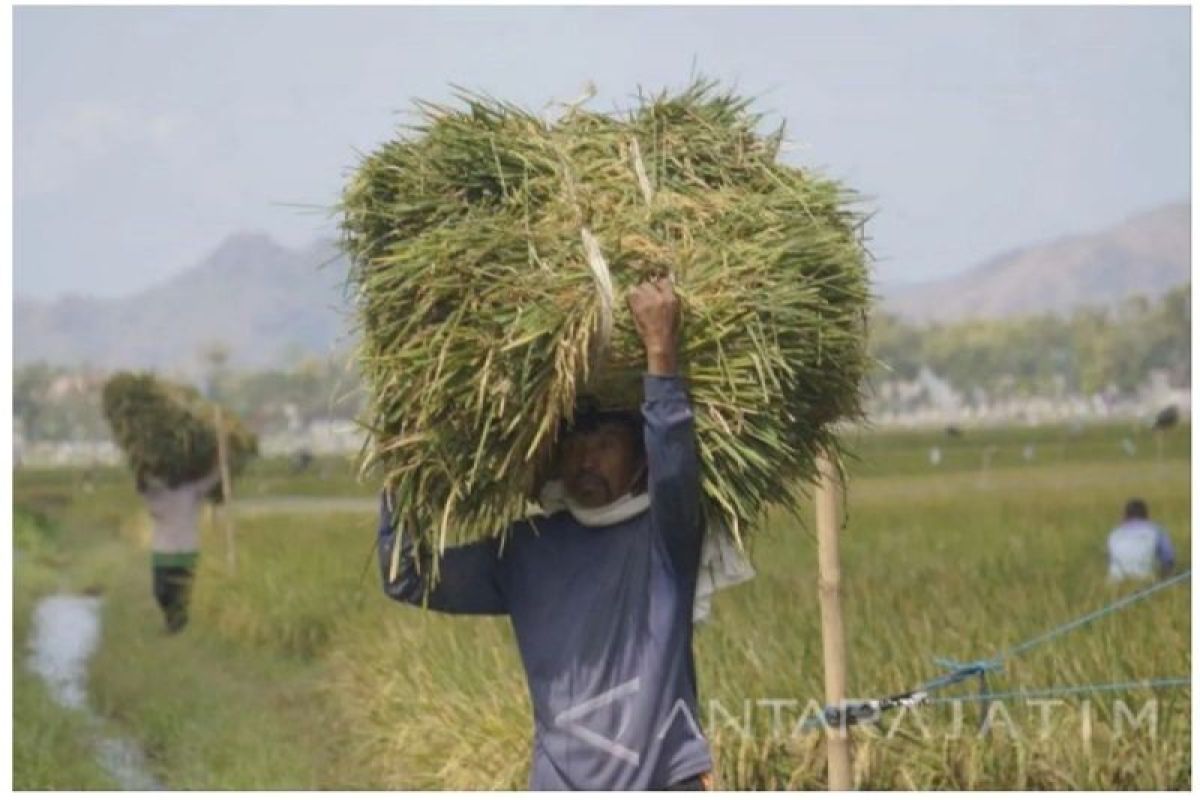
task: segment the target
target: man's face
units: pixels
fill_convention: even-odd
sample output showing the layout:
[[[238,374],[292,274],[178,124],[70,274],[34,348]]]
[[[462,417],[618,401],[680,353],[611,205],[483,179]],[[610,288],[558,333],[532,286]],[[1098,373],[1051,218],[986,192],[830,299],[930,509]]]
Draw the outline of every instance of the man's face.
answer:
[[[562,443],[560,453],[560,473],[568,494],[573,501],[584,508],[595,508],[612,502],[629,491],[642,465],[640,453],[634,441],[635,433],[632,426],[618,421],[603,422],[592,431],[571,433]]]

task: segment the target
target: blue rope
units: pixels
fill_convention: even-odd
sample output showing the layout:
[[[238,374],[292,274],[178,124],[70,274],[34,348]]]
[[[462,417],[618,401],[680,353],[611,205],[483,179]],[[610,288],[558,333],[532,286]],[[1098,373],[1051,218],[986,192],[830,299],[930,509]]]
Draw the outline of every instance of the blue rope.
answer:
[[[1045,641],[1058,637],[1089,623],[1126,607],[1164,589],[1191,578],[1191,569],[1152,585],[1118,600],[1096,611],[1064,624],[1045,633],[1012,647],[1006,652],[995,658],[1000,661],[1020,654]]]
[[[924,683],[914,692],[896,696],[892,699],[937,691],[973,678],[979,678],[984,688],[987,673],[1003,670],[1005,660],[1016,656],[1044,643],[1133,604],[1161,590],[1190,579],[1191,569],[1130,594],[1099,609],[1018,644],[988,659],[963,662],[945,658],[934,658],[935,664],[949,671]],[[996,693],[985,692],[973,695],[962,695],[940,698],[921,698],[921,702],[938,703],[961,702],[986,702],[999,699],[1025,697],[1054,696],[1104,691],[1191,686],[1190,678],[1154,678],[1141,681],[1107,684],[1059,687]],[[823,725],[837,718],[838,710],[834,707],[826,707],[823,715],[811,715],[801,726],[801,730],[809,730]]]
[[[923,691],[934,691],[992,671],[1003,670],[1003,661],[1021,654],[1040,644],[1063,635],[1142,600],[1161,590],[1190,579],[1191,569],[1130,594],[1095,611],[1070,621],[1012,647],[988,659],[966,662],[960,662],[943,658],[935,658],[934,662],[950,672],[932,679],[921,686]]]
[[[1140,689],[1168,688],[1186,686],[1190,687],[1192,682],[1190,678],[1153,678],[1144,680],[1119,683],[1072,686],[970,695],[961,695],[928,699],[928,703],[974,702],[1035,697],[1049,697],[1107,691],[1120,691]]]
[[[969,662],[959,662],[949,659],[934,657],[935,664],[949,670],[948,673],[930,680],[920,686],[921,691],[931,692],[992,671],[998,671],[1003,669],[1003,665],[999,660],[991,659]]]

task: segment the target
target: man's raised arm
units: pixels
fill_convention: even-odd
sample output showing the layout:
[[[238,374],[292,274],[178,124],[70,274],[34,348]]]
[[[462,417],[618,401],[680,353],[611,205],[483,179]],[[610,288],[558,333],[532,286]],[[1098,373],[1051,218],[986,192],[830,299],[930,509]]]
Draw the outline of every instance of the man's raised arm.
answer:
[[[427,554],[418,562],[413,536],[397,532],[393,523],[391,509],[385,492],[381,500],[377,550],[383,587],[386,594],[397,601],[452,614],[507,614],[507,607],[500,585],[500,566],[496,541],[487,540],[447,549],[441,557],[438,579],[428,591],[432,558]],[[397,573],[394,581],[390,575],[396,547],[400,548]]]
[[[683,379],[678,375],[677,354],[678,300],[669,279],[659,279],[636,286],[628,295],[629,307],[646,350],[647,370],[644,380],[644,402],[642,408],[644,420],[649,492],[655,527],[663,539],[674,567],[682,575],[692,575],[699,565],[702,541],[700,474],[693,413]]]

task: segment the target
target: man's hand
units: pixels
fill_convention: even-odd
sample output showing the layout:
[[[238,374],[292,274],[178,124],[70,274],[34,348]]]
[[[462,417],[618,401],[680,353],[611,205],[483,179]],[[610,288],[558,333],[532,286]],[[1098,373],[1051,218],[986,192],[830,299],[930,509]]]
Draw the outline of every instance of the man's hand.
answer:
[[[645,347],[647,356],[647,372],[656,375],[674,375],[677,370],[677,335],[679,315],[679,302],[669,278],[660,277],[643,282],[629,291],[627,301],[637,329]]]

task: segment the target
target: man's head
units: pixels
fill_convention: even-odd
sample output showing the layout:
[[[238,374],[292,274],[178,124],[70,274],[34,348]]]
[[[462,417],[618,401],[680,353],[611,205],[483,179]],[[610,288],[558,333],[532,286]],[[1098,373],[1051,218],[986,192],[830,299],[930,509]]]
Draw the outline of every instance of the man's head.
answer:
[[[605,505],[640,487],[645,476],[645,460],[641,417],[635,413],[586,411],[577,413],[573,424],[566,428],[560,442],[558,454],[558,471],[568,495],[572,501],[585,508],[593,508]]]
[[[1144,500],[1137,498],[1133,498],[1126,503],[1125,510],[1125,519],[1130,520],[1144,520],[1148,519],[1148,507]]]

